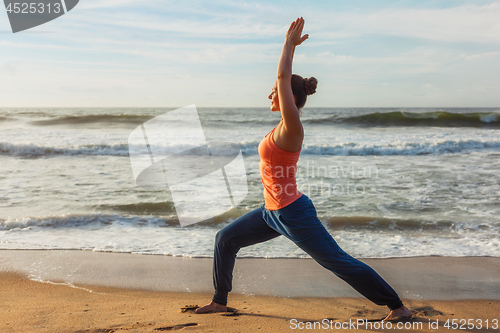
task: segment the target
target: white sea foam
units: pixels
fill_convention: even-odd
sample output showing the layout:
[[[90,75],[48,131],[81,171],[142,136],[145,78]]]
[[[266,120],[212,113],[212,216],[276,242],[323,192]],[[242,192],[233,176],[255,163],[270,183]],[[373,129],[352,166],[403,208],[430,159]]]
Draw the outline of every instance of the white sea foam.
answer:
[[[465,139],[463,140],[450,140],[434,142],[406,142],[379,144],[379,143],[372,144],[364,143],[348,142],[336,144],[305,144],[302,149],[302,155],[325,155],[348,156],[393,155],[415,155],[460,153],[485,150],[500,150],[500,141],[487,141],[479,140]],[[102,144],[91,144],[75,146],[50,147],[33,144],[16,144],[4,142],[0,142],[0,154],[18,156],[28,156],[35,157],[61,155],[98,155],[121,156],[129,156],[129,147],[126,143],[112,145]],[[181,145],[158,147],[165,154],[178,154],[196,147],[186,143],[186,145]],[[258,143],[254,141],[240,143],[242,153],[246,155],[253,155],[257,154]]]
[[[94,215],[84,216],[52,216],[44,218],[25,218],[0,221],[0,249],[66,249],[149,254],[192,257],[211,257],[216,232],[227,223],[211,225],[197,225],[186,228],[164,224],[164,219],[155,217],[141,217],[110,215]],[[403,257],[432,255],[447,256],[500,256],[500,224],[470,222],[436,225],[436,229],[406,228],[403,234],[391,224],[378,224],[374,218],[375,223],[367,222],[357,230],[347,226],[343,229],[330,231],[341,247],[356,257],[373,258]],[[274,240],[243,249],[239,253],[239,257],[280,258],[305,258],[309,256],[284,237],[280,237]]]
[[[91,214],[87,215],[75,214],[67,214],[58,216],[58,215],[42,217],[29,217],[0,219],[0,230],[8,231],[31,230],[35,227],[39,229],[74,228],[90,229],[94,230],[112,225],[123,225],[125,224],[138,227],[143,226],[162,226],[174,225],[171,221],[161,217],[152,217],[126,216],[111,214]]]

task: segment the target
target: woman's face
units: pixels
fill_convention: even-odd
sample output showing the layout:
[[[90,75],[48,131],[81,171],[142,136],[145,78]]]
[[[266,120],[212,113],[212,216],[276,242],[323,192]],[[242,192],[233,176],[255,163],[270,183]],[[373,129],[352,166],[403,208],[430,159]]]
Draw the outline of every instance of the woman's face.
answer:
[[[277,89],[277,83],[275,82],[274,86],[273,86],[271,94],[267,97],[271,100],[271,108],[270,106],[271,111],[280,111],[279,100]]]

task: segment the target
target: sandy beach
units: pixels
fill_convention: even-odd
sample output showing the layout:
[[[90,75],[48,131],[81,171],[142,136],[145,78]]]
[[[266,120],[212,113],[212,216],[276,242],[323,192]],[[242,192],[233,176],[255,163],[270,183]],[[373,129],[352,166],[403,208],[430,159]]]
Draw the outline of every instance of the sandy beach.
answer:
[[[240,259],[236,262],[234,291],[230,296],[229,305],[236,311],[226,314],[195,315],[191,310],[183,311],[186,306],[203,305],[211,298],[211,258],[183,258],[83,251],[0,251],[1,311],[0,332],[151,332],[175,330],[207,332],[269,332],[349,330],[388,331],[397,329],[424,332],[459,330],[486,332],[498,331],[500,300],[500,259],[488,257],[464,258],[430,257],[364,260],[389,281],[414,313],[414,319],[385,323],[379,321],[389,312],[385,307],[377,306],[359,296],[342,281],[310,259]]]

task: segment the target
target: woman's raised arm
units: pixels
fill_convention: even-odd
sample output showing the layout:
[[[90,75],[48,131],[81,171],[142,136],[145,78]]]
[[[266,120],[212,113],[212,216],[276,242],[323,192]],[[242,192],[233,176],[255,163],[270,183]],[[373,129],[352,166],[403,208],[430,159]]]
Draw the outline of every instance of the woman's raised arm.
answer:
[[[299,45],[308,38],[307,34],[302,36],[302,32],[304,24],[304,20],[302,17],[293,22],[292,22],[286,34],[285,40],[278,66],[277,75],[277,86],[281,115],[282,113],[284,134],[288,137],[292,137],[298,135],[302,135],[302,126],[299,115],[299,111],[296,106],[291,86],[292,68],[292,64],[295,47]]]

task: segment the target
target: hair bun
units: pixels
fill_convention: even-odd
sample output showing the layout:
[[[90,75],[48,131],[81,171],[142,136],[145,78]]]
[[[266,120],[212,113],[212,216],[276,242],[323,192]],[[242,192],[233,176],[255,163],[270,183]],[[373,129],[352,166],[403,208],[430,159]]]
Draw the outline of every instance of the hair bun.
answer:
[[[317,84],[318,82],[316,78],[312,77],[308,78],[305,78],[304,81],[304,87],[307,95],[311,95],[315,93],[316,91]]]

